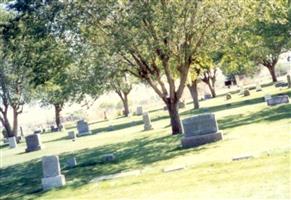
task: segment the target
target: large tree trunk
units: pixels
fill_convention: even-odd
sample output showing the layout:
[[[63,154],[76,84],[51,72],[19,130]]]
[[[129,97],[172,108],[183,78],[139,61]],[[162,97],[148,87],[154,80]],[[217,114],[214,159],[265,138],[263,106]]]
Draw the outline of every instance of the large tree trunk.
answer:
[[[209,82],[207,82],[207,84],[211,93],[212,97],[215,98],[216,97],[216,93],[214,85],[213,85]]]
[[[187,85],[188,88],[192,97],[194,106],[194,109],[199,109],[200,106],[199,105],[198,93],[197,84],[197,80],[193,81],[192,81],[191,85]]]
[[[277,79],[275,71],[275,66],[271,65],[267,66],[267,67],[271,75],[272,79],[273,82],[277,82]]]
[[[62,128],[61,121],[60,117],[61,118],[62,105],[60,104],[54,104],[55,110],[55,122],[58,129],[59,130],[63,129]]]
[[[129,115],[129,111],[128,98],[128,94],[126,93],[124,93],[124,95],[122,99],[123,104],[124,108],[124,113],[123,113],[125,117],[128,117]]]
[[[174,135],[178,134],[182,134],[183,132],[182,126],[178,110],[178,101],[172,101],[169,99],[167,103],[167,106],[170,117],[171,124],[172,130],[172,134]]]
[[[277,82],[276,72],[275,71],[275,67],[277,63],[278,59],[277,57],[272,57],[272,59],[270,60],[263,60],[262,64],[266,67],[267,67],[271,75],[272,79],[273,82]]]
[[[13,108],[13,132],[15,137],[19,136],[18,135],[18,116],[19,112],[18,114],[18,109],[14,107]]]
[[[9,122],[7,115],[3,115],[3,117],[1,117],[1,121],[2,125],[3,126],[5,131],[6,131],[6,136],[9,137],[13,137],[14,135],[13,131]]]

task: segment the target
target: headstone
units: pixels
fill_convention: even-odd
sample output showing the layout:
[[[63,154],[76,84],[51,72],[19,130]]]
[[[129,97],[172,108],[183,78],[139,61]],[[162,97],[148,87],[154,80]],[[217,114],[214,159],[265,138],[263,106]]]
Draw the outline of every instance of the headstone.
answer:
[[[90,183],[103,181],[115,179],[127,177],[132,176],[137,176],[141,174],[141,170],[133,170],[131,171],[126,171],[114,174],[106,175],[101,176],[93,179],[90,181]]]
[[[289,103],[289,96],[287,95],[278,95],[280,96],[275,96],[267,100],[267,105],[269,106],[273,106],[286,103]]]
[[[26,136],[25,138],[27,147],[25,151],[28,152],[36,151],[42,149],[42,146],[40,138],[40,134],[34,134],[32,135]]]
[[[136,115],[140,116],[141,115],[143,114],[143,110],[142,106],[138,106],[136,109]]]
[[[246,96],[250,96],[250,91],[247,89],[245,89],[243,94],[246,98]]]
[[[205,100],[210,99],[212,98],[211,94],[205,94],[204,97]]]
[[[262,91],[262,87],[261,87],[260,83],[256,83],[256,92]]]
[[[74,139],[72,140],[76,139],[76,133],[73,131],[69,131],[68,134],[68,138],[70,139]]]
[[[46,156],[42,158],[43,177],[41,180],[43,189],[44,190],[48,190],[54,188],[63,186],[66,184],[64,175],[61,174],[60,164],[59,161],[59,157],[57,156]]]
[[[289,75],[287,75],[288,88],[291,88],[291,76]]]
[[[225,86],[227,86],[229,89],[232,83],[232,81],[231,80],[227,80],[224,82]]]
[[[245,90],[244,87],[240,86],[240,90],[239,94],[242,95],[243,95]]]
[[[185,166],[169,166],[171,167],[167,167],[163,169],[163,172],[167,173],[172,172],[183,170],[185,169]]]
[[[20,125],[20,133],[21,137],[24,137],[23,129]]]
[[[265,102],[268,102],[266,101],[272,98],[273,97],[269,94],[267,94],[266,96],[265,94],[264,100],[265,98]]]
[[[280,82],[275,83],[275,87],[277,88],[282,87],[288,87],[288,83],[282,82],[284,81],[278,81]]]
[[[12,148],[16,148],[17,146],[17,141],[15,136],[13,137],[9,137],[8,139],[9,147]]]
[[[72,158],[67,159],[66,163],[68,167],[72,168],[76,166],[77,166],[77,162],[75,157],[70,157]]]
[[[50,128],[51,128],[51,132],[58,132],[58,128],[52,125]]]
[[[226,100],[230,100],[232,97],[230,93],[226,94]]]
[[[185,101],[182,101],[178,102],[178,108],[181,109],[186,107]]]
[[[42,130],[40,129],[38,129],[34,131],[33,134],[38,134],[42,133]]]
[[[109,125],[107,130],[109,131],[113,131],[114,129],[113,125]]]
[[[143,113],[144,131],[145,129],[145,131],[153,129],[153,128],[151,124],[151,120],[149,115],[148,112],[144,112],[146,113]]]
[[[232,158],[232,161],[236,161],[248,159],[255,158],[251,155],[243,155],[245,156],[240,156]]]
[[[196,116],[185,119],[182,121],[184,133],[184,137],[182,139],[182,147],[185,148],[189,148],[194,147],[208,143],[217,141],[222,139],[222,134],[218,129],[217,123],[215,118],[215,114],[208,113],[206,114],[196,115]]]
[[[105,154],[101,156],[100,157],[101,162],[105,163],[110,162],[116,161],[115,160],[116,158],[114,154]]]
[[[88,123],[83,120],[79,120],[77,123],[78,136],[82,136],[91,134],[91,131],[89,129]]]

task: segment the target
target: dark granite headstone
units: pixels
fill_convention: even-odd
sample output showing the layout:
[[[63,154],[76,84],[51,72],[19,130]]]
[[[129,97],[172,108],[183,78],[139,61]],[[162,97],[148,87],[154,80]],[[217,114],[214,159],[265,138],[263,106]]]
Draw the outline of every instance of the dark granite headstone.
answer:
[[[25,138],[27,147],[25,151],[28,152],[36,151],[42,149],[42,146],[40,138],[40,134],[34,134],[32,135],[26,136]]]
[[[81,120],[77,122],[77,124],[78,136],[82,136],[86,135],[91,134],[91,130],[90,132],[89,127],[87,122],[83,120]]]
[[[194,147],[208,143],[217,141],[222,139],[222,135],[220,131],[218,129],[217,123],[214,114],[206,113],[208,114],[203,114],[199,115],[189,118],[185,119],[182,121],[184,133],[184,137],[182,139],[182,146],[185,148],[189,148]]]
[[[273,106],[281,104],[289,103],[289,96],[287,95],[280,95],[278,96],[274,96],[268,99],[267,100],[267,105],[269,106]]]

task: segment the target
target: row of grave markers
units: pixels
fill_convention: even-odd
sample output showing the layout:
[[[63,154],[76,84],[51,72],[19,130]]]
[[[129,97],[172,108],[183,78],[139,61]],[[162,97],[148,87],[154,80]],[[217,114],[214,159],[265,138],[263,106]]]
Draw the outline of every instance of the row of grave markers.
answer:
[[[210,113],[207,113],[198,115],[182,120],[183,130],[184,134],[181,142],[183,148],[191,148],[199,146],[205,144],[218,141],[223,139],[222,132],[219,130],[217,122],[214,114]],[[42,158],[43,178],[41,179],[42,189],[47,190],[54,188],[64,186],[66,183],[64,175],[61,174],[61,170],[59,160],[59,156],[45,156]],[[41,149],[40,134],[36,134],[26,137],[27,140],[30,145],[26,150],[27,152]],[[109,154],[101,157],[103,162],[116,160],[114,154]],[[77,165],[76,158],[71,158],[66,162],[72,167]],[[143,113],[143,118],[150,122],[149,118],[148,113]],[[151,126],[146,126],[151,128]],[[85,131],[86,129],[82,129]]]

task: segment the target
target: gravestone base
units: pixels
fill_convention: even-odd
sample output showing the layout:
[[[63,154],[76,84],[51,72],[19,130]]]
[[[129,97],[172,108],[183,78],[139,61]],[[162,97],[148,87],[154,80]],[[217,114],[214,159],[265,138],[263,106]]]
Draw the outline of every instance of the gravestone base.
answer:
[[[9,147],[12,148],[16,148],[17,146],[17,142],[16,137],[9,137],[8,139]]]
[[[30,148],[26,148],[25,151],[26,152],[31,152],[40,150],[44,147],[40,146],[37,146],[39,147]]]
[[[152,125],[148,125],[146,126],[145,124],[144,129],[144,131],[154,130],[153,129]]]
[[[186,137],[182,138],[182,147],[185,148],[190,148],[199,146],[205,144],[218,141],[223,139],[221,131],[216,133],[202,135],[198,135],[196,136]]]
[[[49,190],[53,188],[64,186],[66,183],[64,175],[57,175],[59,176],[52,177],[42,178],[41,181],[43,189],[44,190]]]
[[[88,136],[86,135],[91,135],[92,133],[90,130],[89,132],[85,132],[79,133],[78,132],[77,137]]]

